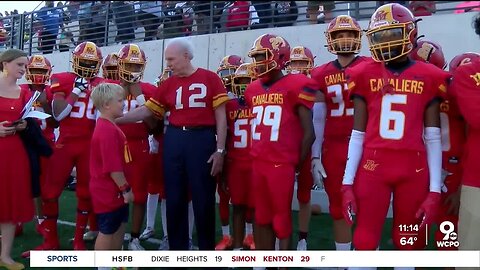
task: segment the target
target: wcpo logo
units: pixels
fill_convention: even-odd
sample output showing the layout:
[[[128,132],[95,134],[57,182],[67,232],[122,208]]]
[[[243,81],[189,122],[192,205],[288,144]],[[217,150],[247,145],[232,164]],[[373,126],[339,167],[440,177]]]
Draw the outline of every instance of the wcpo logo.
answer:
[[[446,247],[444,248],[454,247],[458,248],[459,246],[458,236],[456,232],[455,231],[455,227],[453,223],[449,221],[444,221],[440,224],[439,228],[440,232],[444,234],[444,236],[442,240],[441,241],[437,241],[437,247]]]

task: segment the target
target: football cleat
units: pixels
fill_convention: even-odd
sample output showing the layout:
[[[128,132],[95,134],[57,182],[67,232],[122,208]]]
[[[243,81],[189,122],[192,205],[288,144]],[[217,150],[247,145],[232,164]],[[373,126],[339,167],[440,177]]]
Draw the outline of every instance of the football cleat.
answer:
[[[145,240],[151,238],[151,237],[154,236],[154,232],[155,233],[154,229],[153,229],[149,227],[147,227],[142,233],[139,237],[140,240]]]
[[[230,249],[233,243],[233,241],[232,237],[228,235],[224,235],[221,241],[219,242],[218,242],[215,248],[215,250],[223,250]]]

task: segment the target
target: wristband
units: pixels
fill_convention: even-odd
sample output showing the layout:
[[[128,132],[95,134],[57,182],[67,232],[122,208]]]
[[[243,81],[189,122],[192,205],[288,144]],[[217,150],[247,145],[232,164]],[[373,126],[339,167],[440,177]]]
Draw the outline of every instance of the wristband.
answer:
[[[137,96],[136,99],[137,102],[139,106],[141,106],[145,104],[146,100],[144,95],[142,94],[141,94]]]
[[[72,106],[73,108],[73,104],[76,102],[75,98],[74,98],[70,95],[66,98],[66,102]]]

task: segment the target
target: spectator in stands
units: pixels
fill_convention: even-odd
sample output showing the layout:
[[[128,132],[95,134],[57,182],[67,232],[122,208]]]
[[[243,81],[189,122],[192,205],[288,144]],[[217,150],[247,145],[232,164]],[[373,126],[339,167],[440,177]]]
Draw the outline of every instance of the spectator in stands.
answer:
[[[455,9],[456,9],[454,13],[456,14],[473,11],[480,11],[480,1],[464,1],[456,6]]]
[[[249,21],[250,29],[255,29],[256,27],[256,25],[258,25],[260,21],[259,17],[254,5],[252,4],[250,4],[249,9]]]
[[[135,39],[134,27],[133,20],[135,20],[135,15],[134,8],[132,4],[128,3],[128,1],[112,1],[111,5],[112,11],[114,15],[114,21],[117,27],[117,33],[115,41],[122,44],[126,44]]]
[[[86,30],[88,34],[87,40],[94,42],[98,46],[104,46],[105,42],[105,37],[106,23],[108,23],[107,17],[108,1],[96,1],[94,5],[91,8],[91,19],[89,24],[89,28]]]
[[[165,4],[163,13],[165,17],[164,18],[163,25],[162,38],[171,38],[178,37],[182,36],[182,30],[184,26],[183,19],[183,12],[182,8],[178,7],[174,1],[166,1]]]
[[[37,18],[42,22],[43,28],[41,34],[41,42],[42,46],[40,49],[44,54],[48,54],[52,53],[54,48],[59,30],[62,26],[63,20],[61,10],[55,9],[54,5],[54,1],[45,1],[45,6],[38,11]]]
[[[86,2],[81,2],[79,6],[78,14],[79,32],[78,43],[80,43],[84,41],[88,41],[88,35],[90,27],[91,17],[91,10],[93,5],[95,1],[84,1]]]
[[[188,1],[181,1],[183,2],[178,2],[175,4],[175,8],[182,14],[183,27],[180,29],[184,36],[188,36],[191,35],[194,17],[193,4]]]
[[[328,23],[333,18],[333,14],[332,12],[335,8],[335,1],[308,1],[307,13],[307,17],[308,17],[311,24],[317,24],[319,21],[320,9],[320,5],[322,8],[323,18],[321,19],[322,23]]]
[[[254,24],[250,25],[251,29],[268,28],[269,24],[273,22],[273,11],[271,1],[266,2],[262,2],[252,1],[252,5],[255,9],[258,15],[259,20],[259,24]]]
[[[274,27],[292,26],[296,21],[298,17],[298,9],[295,1],[276,1],[274,9],[274,19],[273,17]]]
[[[195,18],[197,29],[197,33],[198,35],[205,34],[209,33],[210,20],[210,16],[213,15],[212,10],[212,8],[213,2],[198,1],[194,1],[193,8],[193,9],[195,13]]]
[[[145,30],[145,36],[144,41],[148,41],[156,39],[157,36],[158,28],[160,25],[162,17],[162,6],[161,1],[140,1],[140,8],[138,12],[138,20],[141,24]]]
[[[249,14],[249,7],[250,5],[248,1],[233,1],[227,8],[227,20],[226,25],[227,31],[232,31],[245,30],[248,28],[250,15]]]
[[[430,16],[434,13],[436,12],[436,6],[435,1],[410,1],[409,8],[412,12],[414,16]]]

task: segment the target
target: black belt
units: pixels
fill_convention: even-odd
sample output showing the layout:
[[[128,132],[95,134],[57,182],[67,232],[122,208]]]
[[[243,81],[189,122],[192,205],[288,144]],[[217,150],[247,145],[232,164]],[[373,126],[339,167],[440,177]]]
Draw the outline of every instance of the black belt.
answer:
[[[169,126],[177,129],[181,129],[185,131],[192,130],[200,130],[215,129],[215,126],[183,126],[169,125]]]

